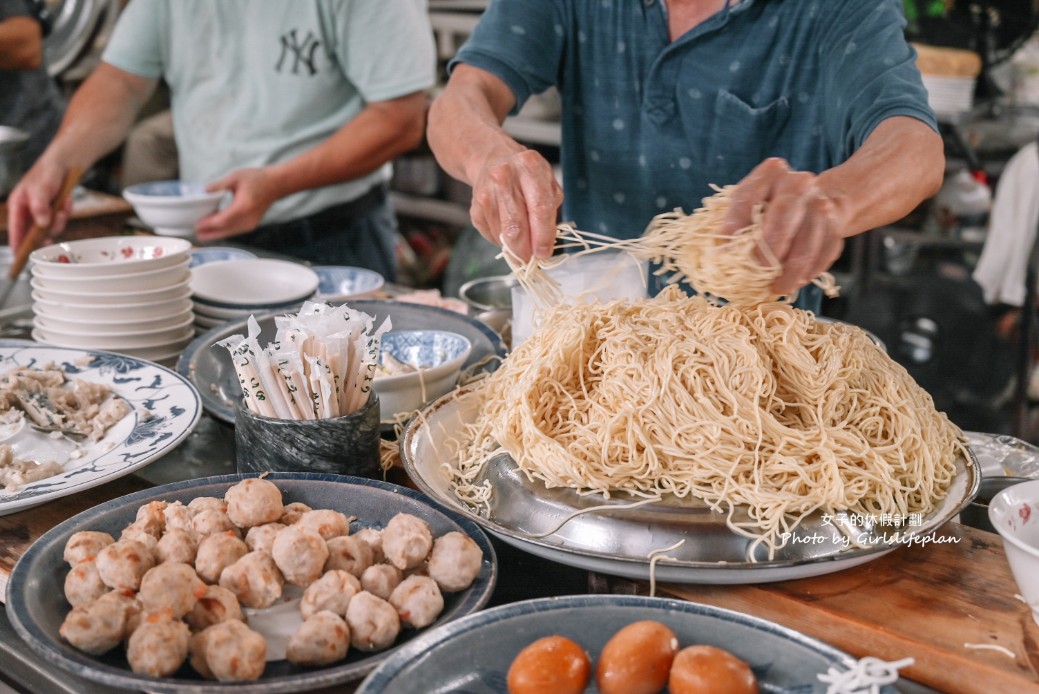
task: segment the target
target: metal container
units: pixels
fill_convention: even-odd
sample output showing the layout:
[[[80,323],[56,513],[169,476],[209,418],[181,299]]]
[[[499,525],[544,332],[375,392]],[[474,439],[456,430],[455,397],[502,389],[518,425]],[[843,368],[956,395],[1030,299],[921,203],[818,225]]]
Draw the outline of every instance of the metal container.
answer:
[[[983,477],[977,494],[971,502],[961,510],[959,521],[963,524],[992,533],[996,532],[989,518],[988,510],[990,502],[1001,491],[1016,484],[1031,481],[1027,478],[1001,476]]]
[[[29,134],[22,130],[7,126],[0,126],[0,199],[5,199],[17,183],[24,172],[23,150],[25,144],[29,138]]]

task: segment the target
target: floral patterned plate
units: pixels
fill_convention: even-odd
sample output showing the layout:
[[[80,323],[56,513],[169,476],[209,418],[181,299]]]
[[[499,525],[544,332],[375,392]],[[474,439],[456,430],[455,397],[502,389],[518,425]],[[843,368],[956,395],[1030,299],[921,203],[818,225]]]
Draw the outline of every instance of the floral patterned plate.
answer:
[[[0,516],[12,513],[99,485],[132,472],[162,457],[187,437],[197,424],[202,412],[201,399],[195,387],[179,374],[149,361],[111,352],[54,347],[23,340],[0,340],[0,373],[19,366],[44,366],[54,363],[70,376],[105,385],[132,407],[132,412],[110,428],[103,439],[96,442],[74,442],[65,438],[34,432],[31,437],[19,436],[16,449],[19,458],[30,458],[44,450],[64,466],[64,473],[24,485],[14,491],[6,491],[0,485]]]

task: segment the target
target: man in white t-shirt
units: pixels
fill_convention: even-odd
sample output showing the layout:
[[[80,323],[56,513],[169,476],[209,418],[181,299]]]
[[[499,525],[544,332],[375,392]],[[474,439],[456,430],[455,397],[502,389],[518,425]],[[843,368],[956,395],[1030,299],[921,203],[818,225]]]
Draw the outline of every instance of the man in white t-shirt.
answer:
[[[196,233],[201,243],[227,238],[318,262],[363,265],[394,279],[394,218],[386,194],[391,159],[421,142],[428,89],[435,79],[435,55],[425,0],[219,0],[135,0],[127,5],[99,65],[72,99],[58,136],[10,196],[9,225],[12,247],[21,240],[33,220],[48,223],[48,207],[69,167],[87,168],[123,141],[137,114],[161,78],[169,85],[181,180],[206,181],[211,189],[233,192],[231,204],[197,224]]]

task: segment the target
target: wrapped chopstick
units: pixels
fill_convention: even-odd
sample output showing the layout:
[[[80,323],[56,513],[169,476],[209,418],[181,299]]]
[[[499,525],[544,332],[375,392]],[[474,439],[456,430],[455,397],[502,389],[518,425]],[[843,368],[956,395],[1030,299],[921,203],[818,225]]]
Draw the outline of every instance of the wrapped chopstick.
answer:
[[[376,329],[373,317],[344,305],[337,306],[307,301],[296,316],[280,316],[275,319],[277,333],[274,341],[264,347],[259,346],[259,324],[250,317],[247,336],[235,335],[216,343],[228,349],[243,391],[245,405],[256,414],[285,419],[311,419],[336,417],[358,411],[368,402],[378,362],[382,335],[392,327],[389,317]]]

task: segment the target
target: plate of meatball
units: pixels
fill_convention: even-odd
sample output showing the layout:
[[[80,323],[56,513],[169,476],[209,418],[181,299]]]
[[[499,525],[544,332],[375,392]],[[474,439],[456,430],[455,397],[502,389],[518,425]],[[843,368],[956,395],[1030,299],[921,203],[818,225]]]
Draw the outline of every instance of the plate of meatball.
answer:
[[[14,629],[42,658],[75,674],[111,686],[155,692],[297,692],[359,679],[421,633],[481,609],[489,599],[497,578],[497,561],[487,536],[473,522],[434,506],[418,492],[377,480],[311,473],[266,473],[262,475],[226,475],[170,484],[122,497],[72,517],[38,539],[16,564],[8,584],[7,612]]]

